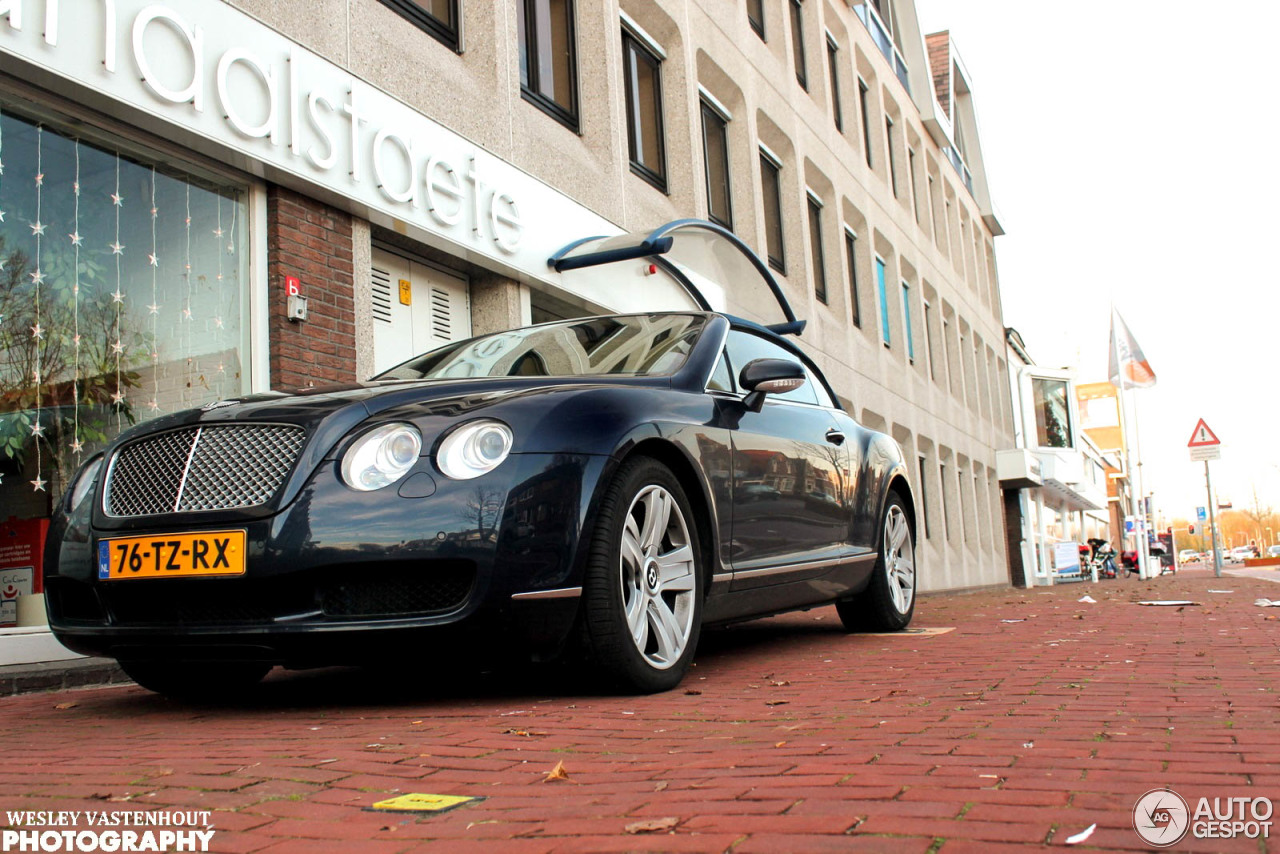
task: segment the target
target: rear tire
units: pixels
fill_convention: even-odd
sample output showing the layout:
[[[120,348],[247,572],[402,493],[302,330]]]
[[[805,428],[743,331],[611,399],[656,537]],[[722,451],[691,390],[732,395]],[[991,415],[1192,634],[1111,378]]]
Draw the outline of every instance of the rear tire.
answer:
[[[869,585],[865,591],[852,599],[837,602],[836,607],[843,625],[847,631],[900,631],[908,626],[914,614],[916,579],[914,552],[915,534],[903,502],[897,493],[891,492],[888,497],[881,527],[880,549]]]
[[[131,679],[145,689],[174,699],[209,702],[226,701],[242,696],[259,683],[271,669],[271,665],[251,662],[184,662],[152,661],[120,661],[120,666]]]
[[[653,693],[672,689],[679,684],[691,664],[700,634],[705,577],[695,518],[683,489],[669,468],[649,457],[636,457],[624,462],[604,494],[590,547],[583,597],[583,645],[587,658],[603,676],[621,690],[637,693]]]

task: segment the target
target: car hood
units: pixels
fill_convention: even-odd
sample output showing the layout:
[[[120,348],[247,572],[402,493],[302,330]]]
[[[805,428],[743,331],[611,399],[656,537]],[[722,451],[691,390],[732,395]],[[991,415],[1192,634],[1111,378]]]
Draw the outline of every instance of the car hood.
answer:
[[[122,433],[112,445],[117,446],[143,435],[186,426],[239,422],[290,424],[306,428],[309,438],[305,452],[304,467],[309,468],[335,452],[337,444],[363,421],[396,407],[412,407],[420,412],[458,417],[511,399],[568,388],[605,385],[657,385],[653,378],[631,378],[602,382],[603,378],[495,377],[491,378],[412,380],[383,380],[254,394],[214,401],[201,407],[155,418]]]

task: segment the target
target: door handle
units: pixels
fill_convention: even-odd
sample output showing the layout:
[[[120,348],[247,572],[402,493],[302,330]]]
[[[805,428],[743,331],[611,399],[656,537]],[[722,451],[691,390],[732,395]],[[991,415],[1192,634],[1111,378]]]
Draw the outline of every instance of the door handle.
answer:
[[[846,437],[843,432],[835,428],[831,428],[827,432],[825,436],[827,442],[838,446],[843,444]]]

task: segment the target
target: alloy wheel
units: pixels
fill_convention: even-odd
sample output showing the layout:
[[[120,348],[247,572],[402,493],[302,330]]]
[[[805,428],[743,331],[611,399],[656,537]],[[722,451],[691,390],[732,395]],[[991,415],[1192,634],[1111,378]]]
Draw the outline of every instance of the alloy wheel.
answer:
[[[892,504],[885,518],[883,553],[889,592],[893,605],[900,614],[906,614],[910,609],[914,598],[915,582],[914,552],[908,521],[900,505]]]
[[[696,581],[695,558],[685,518],[674,496],[662,486],[651,484],[638,491],[627,512],[620,548],[620,580],[624,614],[631,639],[646,662],[655,669],[667,669],[679,660],[690,640],[695,612]]]

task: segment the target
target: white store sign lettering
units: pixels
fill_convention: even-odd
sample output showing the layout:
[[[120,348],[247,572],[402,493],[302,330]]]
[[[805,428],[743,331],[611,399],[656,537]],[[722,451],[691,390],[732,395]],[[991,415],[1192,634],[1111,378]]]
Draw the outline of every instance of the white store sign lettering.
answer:
[[[428,241],[467,256],[479,255],[554,283],[559,277],[545,267],[547,255],[571,239],[592,234],[617,234],[620,229],[563,194],[474,145],[443,126],[225,3],[206,0],[168,0],[164,4],[133,0],[0,0],[0,54],[11,54],[51,74],[194,134],[202,149],[284,184],[319,186],[356,203],[356,211],[389,226],[401,221]],[[624,294],[600,302],[626,304]]]

